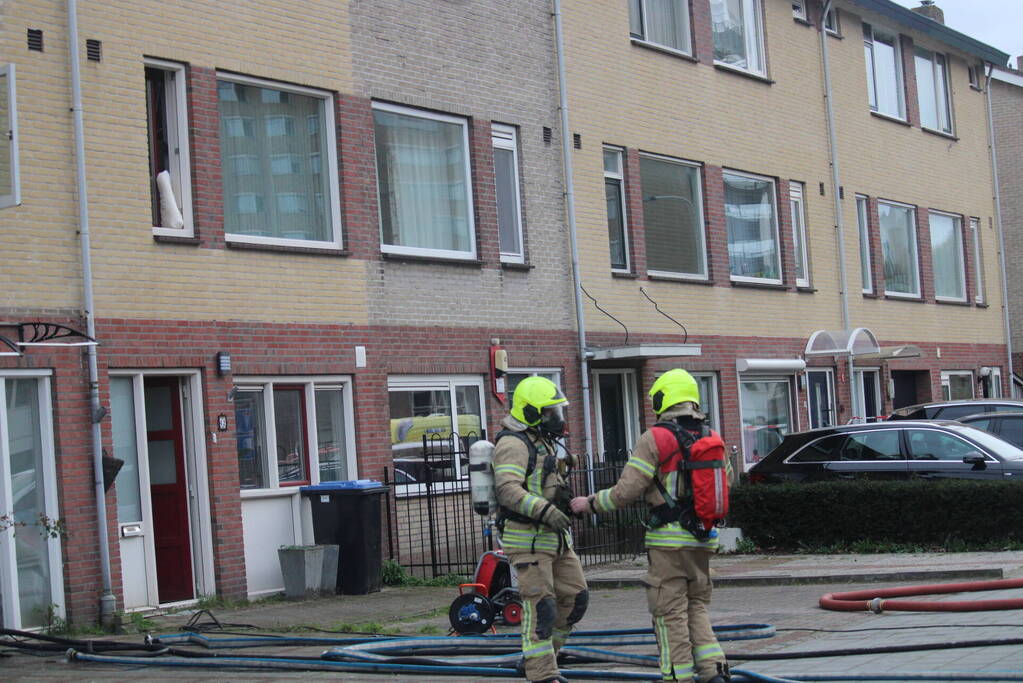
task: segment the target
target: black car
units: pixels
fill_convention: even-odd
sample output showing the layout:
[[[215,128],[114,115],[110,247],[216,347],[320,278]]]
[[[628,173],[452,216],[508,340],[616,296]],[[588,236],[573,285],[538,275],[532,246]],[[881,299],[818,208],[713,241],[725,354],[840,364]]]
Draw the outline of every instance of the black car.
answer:
[[[1023,411],[1017,412],[982,413],[961,418],[957,421],[980,428],[999,436],[1003,439],[1023,448]]]
[[[933,402],[909,406],[897,409],[886,419],[891,420],[913,420],[934,419],[957,420],[962,417],[979,413],[1000,412],[1012,412],[1023,411],[1023,402],[1010,399],[965,399],[961,400]]]
[[[992,479],[1023,478],[1023,449],[982,429],[955,421],[919,421],[902,420],[829,427],[787,435],[779,446],[749,470],[750,483],[793,481],[815,481],[862,478],[901,480],[916,478],[971,478]]]

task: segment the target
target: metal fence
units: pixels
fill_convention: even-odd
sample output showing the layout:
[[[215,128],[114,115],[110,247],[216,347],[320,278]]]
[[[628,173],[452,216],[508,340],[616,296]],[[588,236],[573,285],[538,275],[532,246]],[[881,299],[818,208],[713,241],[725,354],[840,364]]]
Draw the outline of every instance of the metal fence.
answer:
[[[468,449],[478,436],[453,436],[442,438],[424,438],[422,451],[411,457],[407,457],[384,471],[384,483],[390,486],[385,514],[387,539],[386,556],[406,569],[413,576],[434,577],[446,574],[472,575],[481,554],[496,546],[486,519],[473,513],[467,475]],[[632,558],[643,551],[645,504],[639,503],[609,515],[593,516],[573,520],[574,548],[585,566]],[[612,485],[618,478],[624,458],[614,457],[598,462],[592,469],[578,468],[571,471],[568,478],[573,491],[580,496]]]

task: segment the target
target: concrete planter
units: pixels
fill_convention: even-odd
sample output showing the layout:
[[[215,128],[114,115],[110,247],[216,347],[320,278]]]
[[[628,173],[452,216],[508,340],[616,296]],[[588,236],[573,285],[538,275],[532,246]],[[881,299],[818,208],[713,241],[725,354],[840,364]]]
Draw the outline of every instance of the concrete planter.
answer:
[[[337,545],[323,545],[323,554],[322,573],[320,589],[323,594],[330,594],[339,593],[338,586],[339,552],[341,548]]]
[[[285,589],[285,596],[290,599],[303,599],[315,596],[320,592],[322,584],[324,557],[324,551],[323,546],[291,546],[278,548],[278,553]]]

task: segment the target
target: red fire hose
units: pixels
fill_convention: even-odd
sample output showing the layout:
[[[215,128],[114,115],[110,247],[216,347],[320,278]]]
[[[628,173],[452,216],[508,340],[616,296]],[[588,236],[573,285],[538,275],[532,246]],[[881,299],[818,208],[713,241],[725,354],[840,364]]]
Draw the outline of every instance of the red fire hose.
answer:
[[[987,600],[957,601],[940,601],[894,600],[888,599],[909,596],[971,592],[1017,588],[1023,588],[1023,579],[996,580],[912,586],[825,594],[820,598],[819,605],[825,609],[840,611],[869,611],[880,614],[883,610],[916,611],[956,611],[960,612],[1017,609],[1023,609],[1023,598]]]

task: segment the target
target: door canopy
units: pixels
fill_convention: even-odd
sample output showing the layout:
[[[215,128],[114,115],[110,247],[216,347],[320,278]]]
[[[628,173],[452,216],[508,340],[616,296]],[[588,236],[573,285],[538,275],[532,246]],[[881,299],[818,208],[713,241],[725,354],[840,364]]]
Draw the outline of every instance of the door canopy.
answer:
[[[870,353],[878,353],[880,349],[878,342],[872,332],[866,328],[859,327],[849,330],[817,330],[809,337],[805,351],[805,356],[823,356],[846,355],[857,356]]]

